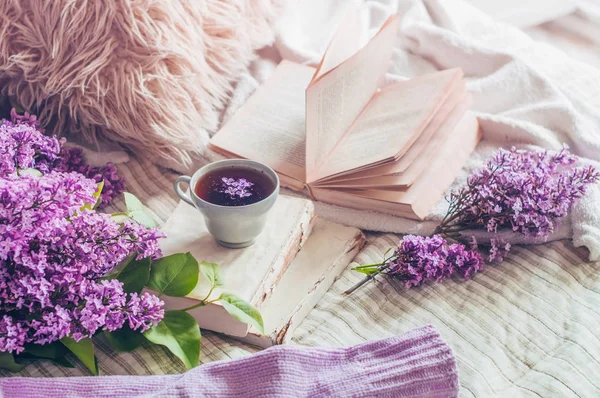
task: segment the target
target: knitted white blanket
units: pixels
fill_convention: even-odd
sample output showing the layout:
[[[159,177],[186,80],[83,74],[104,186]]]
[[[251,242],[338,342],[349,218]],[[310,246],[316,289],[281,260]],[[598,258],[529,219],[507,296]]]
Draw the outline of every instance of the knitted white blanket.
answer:
[[[455,185],[462,184],[469,170],[482,166],[487,158],[499,147],[518,147],[559,149],[564,142],[586,163],[598,164],[600,160],[600,97],[600,70],[570,58],[556,48],[533,40],[519,29],[497,22],[469,4],[456,0],[397,1],[393,0],[367,0],[361,5],[362,29],[364,41],[375,32],[389,14],[399,12],[402,16],[401,28],[388,76],[390,80],[407,78],[438,69],[461,67],[465,74],[469,90],[474,98],[473,108],[479,118],[485,137]],[[275,47],[262,53],[262,57],[254,63],[251,73],[241,79],[224,116],[224,122],[239,108],[254,90],[272,71],[279,57],[313,65],[318,62],[338,21],[352,3],[344,0],[309,0],[295,3],[281,21]],[[369,230],[429,234],[448,208],[445,200],[441,200],[424,223],[379,213],[360,211],[319,203],[316,208],[320,215],[335,221]],[[593,187],[585,198],[575,203],[572,219],[565,220],[549,240],[572,237],[577,246],[587,246],[592,260],[600,258],[600,187]],[[515,243],[521,243],[512,234],[504,238]]]

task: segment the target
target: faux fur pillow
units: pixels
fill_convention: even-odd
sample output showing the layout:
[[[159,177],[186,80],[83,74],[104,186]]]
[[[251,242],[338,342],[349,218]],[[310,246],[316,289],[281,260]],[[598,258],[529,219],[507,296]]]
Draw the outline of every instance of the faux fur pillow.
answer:
[[[219,114],[232,88],[232,84],[252,59],[254,50],[270,43],[273,39],[272,24],[284,0],[5,0],[0,3],[0,93],[9,96],[25,109],[37,113],[48,129],[55,133],[81,133],[89,140],[107,139],[146,151],[149,155],[183,164],[189,162],[189,151],[202,152],[208,140],[207,132],[216,130]]]

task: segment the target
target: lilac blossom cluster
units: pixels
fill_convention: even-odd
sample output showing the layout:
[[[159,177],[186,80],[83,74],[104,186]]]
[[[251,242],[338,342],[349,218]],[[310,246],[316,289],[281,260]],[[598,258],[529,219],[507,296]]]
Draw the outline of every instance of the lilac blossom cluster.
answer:
[[[124,179],[119,174],[115,165],[110,162],[105,165],[100,167],[96,166],[91,166],[86,163],[82,149],[78,148],[63,148],[59,158],[55,164],[55,170],[77,172],[98,183],[103,182],[103,189],[100,198],[102,201],[100,207],[107,205],[116,197],[125,191]]]
[[[131,329],[143,331],[157,324],[163,317],[162,301],[151,295],[126,294],[120,281],[99,279],[135,252],[138,258],[159,256],[158,238],[162,236],[158,230],[147,228],[131,220],[120,223],[115,222],[110,215],[84,209],[85,205],[95,203],[96,182],[78,173],[50,171],[40,177],[12,174],[0,176],[0,234],[3,238],[0,244],[0,322],[0,351],[20,353],[26,343],[45,344],[69,336],[76,340],[90,337],[100,330],[116,330],[127,324]]]
[[[407,287],[418,286],[426,282],[433,281],[439,282],[456,274],[467,280],[471,278],[473,274],[483,269],[483,258],[478,251],[468,249],[460,243],[449,244],[440,234],[427,237],[412,235],[407,235],[401,241],[390,259],[381,265],[381,271],[404,281]]]
[[[0,176],[14,175],[21,169],[35,168],[43,174],[47,173],[53,170],[67,172],[77,172],[97,182],[104,181],[104,188],[101,195],[101,206],[107,205],[117,196],[124,192],[124,181],[113,164],[109,163],[101,167],[92,167],[86,163],[81,148],[63,148],[64,139],[59,140],[55,137],[46,136],[40,126],[39,122],[33,114],[18,115],[13,108],[11,112],[11,120],[1,120],[0,125]]]
[[[13,110],[12,115],[12,121],[3,120],[0,123],[0,176],[15,175],[19,169],[36,168],[42,173],[46,173],[52,169],[54,162],[58,159],[62,143],[54,137],[48,137],[38,130],[38,124],[33,116],[33,119],[20,117]]]
[[[248,197],[253,195],[249,190],[255,184],[242,177],[238,179],[234,178],[222,177],[221,180],[222,186],[219,192],[229,195],[232,199],[239,198],[243,198]]]
[[[448,212],[431,237],[409,235],[404,237],[392,255],[381,263],[357,267],[353,269],[368,275],[365,279],[345,292],[349,294],[380,273],[386,273],[405,281],[407,287],[416,286],[428,281],[438,281],[457,274],[468,280],[474,273],[482,270],[484,261],[481,252],[487,250],[487,262],[501,262],[512,246],[496,235],[499,229],[507,229],[531,237],[547,237],[553,232],[557,222],[568,213],[575,200],[585,194],[587,186],[598,181],[600,174],[592,167],[572,167],[578,158],[571,154],[566,146],[559,152],[517,150],[513,148],[509,151],[502,149],[488,162],[487,167],[473,172],[467,181],[466,186],[450,195]],[[494,235],[486,242],[480,245],[474,237],[464,231],[482,229]],[[449,244],[439,234],[457,241],[467,243],[468,248],[460,243]]]
[[[436,231],[459,240],[466,230],[482,229],[494,234],[500,229],[510,229],[514,232],[530,237],[548,237],[553,231],[558,221],[567,214],[575,200],[584,194],[588,185],[598,181],[600,174],[592,167],[572,167],[578,158],[571,154],[566,146],[561,151],[555,152],[542,151],[536,152],[514,149],[509,150],[500,149],[494,157],[488,162],[487,167],[473,172],[462,189],[451,194],[449,200],[449,211]],[[504,256],[510,249],[510,245],[493,237],[485,246],[489,248],[487,261],[502,261]]]
[[[577,157],[571,154],[566,146],[561,151],[553,153],[547,151],[533,152],[513,148],[509,151],[502,149],[489,161],[487,167],[473,172],[464,188],[451,194],[449,211],[441,226],[445,234],[471,228],[483,228],[490,232],[496,232],[501,228],[510,228],[514,231],[532,237],[547,236],[553,232],[556,222],[567,214],[575,199],[581,197],[589,184],[597,182],[600,175],[593,167],[568,167],[576,162]]]

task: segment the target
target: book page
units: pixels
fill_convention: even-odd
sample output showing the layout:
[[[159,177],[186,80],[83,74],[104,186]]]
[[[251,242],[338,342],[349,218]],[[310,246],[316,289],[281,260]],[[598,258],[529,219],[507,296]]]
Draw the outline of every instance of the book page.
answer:
[[[306,145],[305,122],[305,102],[304,93],[314,73],[314,68],[286,61],[282,61],[273,74],[250,98],[219,132],[209,141],[215,150],[264,163],[280,173],[300,181],[304,181],[305,171],[305,151]]]
[[[385,162],[391,162],[403,155],[417,139],[445,102],[459,88],[456,83],[461,81],[462,73],[458,68],[421,76],[388,86],[376,95],[327,160],[326,165],[315,174],[318,179],[371,165],[376,165]]]
[[[431,160],[429,166],[412,185],[400,191],[369,189],[344,192],[348,202],[354,202],[359,196],[363,199],[355,203],[363,208],[383,211],[397,214],[396,210],[402,213],[408,212],[406,205],[415,215],[399,214],[399,215],[422,219],[426,217],[437,202],[442,198],[444,193],[456,178],[465,164],[481,138],[481,133],[477,119],[472,112],[466,112],[456,127],[454,132],[450,134]]]
[[[310,182],[317,169],[323,164],[328,156],[354,121],[369,102],[383,82],[392,53],[393,42],[397,32],[398,18],[392,16],[370,42],[348,59],[312,82],[306,91],[306,181]]]
[[[360,48],[360,44],[361,33],[359,16],[355,5],[353,5],[345,15],[335,33],[314,75],[313,80],[317,79],[337,66],[357,52]]]
[[[447,141],[449,136],[464,128],[469,121],[463,117],[467,112],[470,106],[470,96],[464,98],[463,102],[456,105],[451,114],[446,117],[429,141],[420,156],[405,169],[400,172],[396,173],[373,175],[355,179],[350,179],[338,181],[334,180],[328,181],[316,186],[328,188],[382,189],[385,190],[405,190],[419,178],[430,166],[433,158],[438,156],[441,150],[440,146]],[[354,176],[354,174],[350,174],[341,178],[349,178]],[[462,121],[464,127],[457,127],[458,123]],[[383,169],[378,167],[373,170]],[[390,164],[394,166],[397,162]]]
[[[361,171],[347,173],[321,180],[315,185],[324,186],[345,186],[352,187],[366,185],[370,186],[374,185],[374,180],[383,177],[396,177],[404,175],[407,171],[416,168],[424,168],[430,160],[427,151],[431,152],[444,137],[451,133],[462,116],[471,106],[471,97],[464,86],[464,82],[460,81],[461,89],[456,91],[443,105],[414,143],[410,147],[407,152],[396,161],[379,166],[366,169]]]

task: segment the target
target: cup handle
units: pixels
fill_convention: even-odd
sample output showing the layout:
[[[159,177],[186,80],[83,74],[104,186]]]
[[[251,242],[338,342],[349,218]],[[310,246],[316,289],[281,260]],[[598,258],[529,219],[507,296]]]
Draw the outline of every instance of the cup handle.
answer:
[[[180,183],[186,183],[190,186],[191,177],[187,176],[181,176],[176,178],[173,184],[174,189],[178,196],[184,201],[190,205],[194,207],[195,207],[194,203],[188,194],[185,193],[180,187]]]

